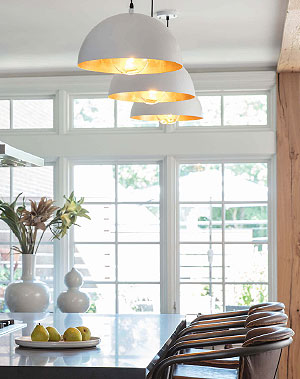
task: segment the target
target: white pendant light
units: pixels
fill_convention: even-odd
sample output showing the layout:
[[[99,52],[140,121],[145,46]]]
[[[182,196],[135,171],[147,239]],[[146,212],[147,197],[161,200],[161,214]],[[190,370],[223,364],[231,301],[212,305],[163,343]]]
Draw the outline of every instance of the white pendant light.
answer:
[[[79,53],[78,62],[79,67],[86,70],[106,73],[135,75],[136,74],[151,74],[175,71],[182,67],[182,62],[180,49],[175,38],[167,28],[159,21],[152,17],[142,14],[131,13],[119,14],[106,19],[93,28],[84,40]],[[133,10],[133,4],[131,0],[131,10]]]
[[[136,102],[142,102],[148,104],[154,104],[162,102],[173,102],[187,100],[194,98],[195,94],[194,86],[191,78],[188,72],[183,67],[181,70],[160,74],[138,75],[133,76],[121,75],[115,75],[111,82],[109,90],[109,98],[117,100]]]
[[[172,124],[178,121],[185,121],[198,120],[203,118],[202,107],[199,99],[196,97],[192,99],[184,101],[176,102],[162,103],[151,105],[140,103],[134,103],[132,107],[130,117],[134,119],[142,120],[147,121],[158,121],[163,124]]]

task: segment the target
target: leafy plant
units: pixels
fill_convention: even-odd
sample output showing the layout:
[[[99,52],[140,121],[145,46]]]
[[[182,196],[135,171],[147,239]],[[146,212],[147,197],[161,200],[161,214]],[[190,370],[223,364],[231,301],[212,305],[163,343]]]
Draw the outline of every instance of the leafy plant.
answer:
[[[250,306],[253,302],[254,300],[252,296],[253,285],[249,284],[244,284],[242,293],[239,299],[243,301],[239,301],[238,305],[243,305]],[[267,297],[266,289],[264,286],[260,285],[259,285],[256,290],[258,291],[258,302],[261,303],[265,301],[266,301]]]
[[[17,201],[21,195],[20,193],[11,204],[4,202],[0,200],[0,219],[6,223],[18,240],[20,247],[14,246],[11,249],[23,254],[36,254],[45,232],[49,229],[53,235],[53,239],[59,239],[65,236],[72,225],[76,225],[77,217],[83,217],[89,219],[88,211],[82,207],[84,200],[82,197],[78,202],[72,192],[70,196],[65,198],[66,202],[62,208],[56,207],[53,200],[42,197],[38,204],[34,201],[30,200],[31,205],[31,209],[27,211],[24,197],[22,205],[17,207]],[[42,232],[38,239],[38,233],[40,229]],[[55,216],[53,215],[56,210]]]
[[[99,300],[99,294],[98,296],[97,292],[90,292],[89,295],[90,295],[91,303],[89,308],[87,312],[88,313],[97,313],[97,308],[96,301]]]
[[[88,313],[96,313],[97,309],[95,302],[92,302],[87,312]]]
[[[254,300],[251,293],[252,285],[243,285],[243,291],[240,298],[242,301],[242,303],[239,302],[239,305],[245,305],[250,306],[251,304]]]

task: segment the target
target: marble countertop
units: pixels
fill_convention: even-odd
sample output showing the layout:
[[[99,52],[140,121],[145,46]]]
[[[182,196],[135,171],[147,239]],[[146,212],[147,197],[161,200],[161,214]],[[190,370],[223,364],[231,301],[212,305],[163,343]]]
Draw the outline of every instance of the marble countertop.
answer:
[[[63,375],[64,379],[71,378],[95,378],[101,374],[105,378],[132,379],[145,378],[147,374],[147,368],[160,349],[166,342],[185,316],[171,314],[165,315],[142,314],[122,315],[76,314],[64,314],[60,312],[49,314],[7,314],[11,318],[27,323],[28,327],[0,337],[0,371],[3,378],[2,373],[13,374],[14,379],[37,378],[41,379],[57,378]],[[14,341],[16,337],[29,335],[38,321],[45,326],[54,325],[61,334],[67,327],[84,325],[90,328],[93,336],[97,336],[101,338],[100,344],[97,348],[56,350],[18,348]],[[72,369],[65,371],[66,367]],[[86,376],[87,372],[91,376]]]

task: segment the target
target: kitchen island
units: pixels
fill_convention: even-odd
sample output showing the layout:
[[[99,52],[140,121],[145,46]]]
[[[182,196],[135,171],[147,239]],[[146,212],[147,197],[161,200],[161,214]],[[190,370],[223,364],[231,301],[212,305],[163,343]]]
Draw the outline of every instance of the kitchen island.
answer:
[[[144,379],[156,360],[161,356],[173,333],[185,325],[185,316],[171,314],[167,315],[140,314],[124,315],[75,314],[64,314],[60,312],[49,314],[8,314],[13,318],[27,323],[28,327],[0,337],[0,379],[58,379]],[[90,328],[93,336],[101,337],[101,341],[97,348],[55,350],[19,348],[15,343],[15,337],[29,335],[34,326],[38,322],[45,326],[54,325],[61,334],[68,327],[84,325]]]

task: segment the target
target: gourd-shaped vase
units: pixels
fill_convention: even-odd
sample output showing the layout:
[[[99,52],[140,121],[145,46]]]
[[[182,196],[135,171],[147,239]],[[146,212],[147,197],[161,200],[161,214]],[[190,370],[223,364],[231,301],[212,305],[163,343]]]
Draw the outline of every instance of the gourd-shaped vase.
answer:
[[[66,274],[64,280],[66,286],[68,290],[61,293],[58,298],[57,301],[58,308],[64,313],[82,313],[86,312],[89,308],[90,302],[89,296],[85,293],[79,290],[83,283],[83,279],[81,273],[73,267],[71,271]]]

